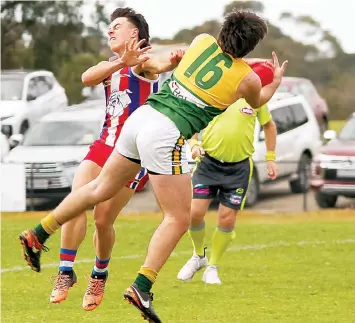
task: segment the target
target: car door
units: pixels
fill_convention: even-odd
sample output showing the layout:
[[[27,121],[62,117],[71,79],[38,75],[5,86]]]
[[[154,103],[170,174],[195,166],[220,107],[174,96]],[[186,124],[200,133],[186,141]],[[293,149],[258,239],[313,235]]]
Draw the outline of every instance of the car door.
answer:
[[[287,175],[291,173],[293,158],[294,158],[293,145],[293,140],[294,140],[291,129],[292,131],[294,121],[292,112],[290,106],[285,106],[274,109],[270,112],[277,128],[277,134],[276,153],[279,171],[279,176],[283,176]]]

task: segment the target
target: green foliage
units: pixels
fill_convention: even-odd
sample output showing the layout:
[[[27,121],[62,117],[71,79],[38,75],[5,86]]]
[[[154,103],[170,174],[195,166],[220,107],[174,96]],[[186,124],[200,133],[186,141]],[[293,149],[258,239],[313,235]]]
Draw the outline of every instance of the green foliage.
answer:
[[[83,53],[81,54],[77,54],[73,56],[67,61],[63,64],[59,72],[58,77],[59,82],[66,85],[66,93],[71,104],[80,103],[83,99],[81,93],[83,86],[81,81],[81,77],[82,73],[90,67],[97,64],[102,58],[98,57],[98,55],[94,55],[89,53]]]
[[[83,86],[80,81],[80,76],[85,69],[91,65],[98,63],[98,55],[103,52],[110,53],[107,46],[107,39],[104,33],[108,23],[109,14],[105,10],[104,1],[82,1],[3,1],[1,8],[1,61],[2,69],[18,68],[47,69],[53,71],[58,77],[68,94],[71,102],[75,103],[81,100],[81,90]],[[296,25],[309,26],[310,30],[321,35],[321,42],[329,44],[335,56],[329,58],[322,57],[314,44],[306,45],[296,41],[283,33],[281,29],[269,22],[267,37],[258,45],[250,56],[257,57],[271,57],[271,51],[276,50],[280,60],[289,59],[289,64],[285,75],[304,77],[312,80],[321,94],[326,98],[330,109],[330,118],[335,119],[346,119],[354,109],[355,103],[354,87],[355,81],[355,54],[348,54],[344,53],[338,40],[326,30],[322,29],[319,23],[310,16],[293,16],[289,11],[281,14],[280,19],[293,21]],[[151,43],[156,44],[169,44],[184,43],[189,44],[198,34],[207,33],[217,37],[221,24],[220,20],[209,20],[198,26],[178,31],[171,39],[152,38]],[[259,1],[233,1],[224,8],[224,15],[236,8],[247,9],[260,13],[264,12],[264,4]],[[85,3],[90,4],[93,9],[91,13],[91,24],[86,26],[83,22],[83,7]],[[117,6],[124,6],[123,1],[116,1]],[[80,58],[85,59],[81,64]]]

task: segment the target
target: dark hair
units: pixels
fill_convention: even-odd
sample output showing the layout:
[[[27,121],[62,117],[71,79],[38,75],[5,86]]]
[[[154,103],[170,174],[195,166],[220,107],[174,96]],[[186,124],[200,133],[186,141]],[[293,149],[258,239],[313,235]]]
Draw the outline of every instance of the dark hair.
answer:
[[[242,58],[252,51],[259,42],[259,41],[263,39],[267,33],[267,26],[264,20],[257,15],[251,12],[239,10],[234,10],[226,16],[218,37],[218,42],[223,51],[231,55],[235,58]]]
[[[141,47],[142,48],[149,46],[150,35],[149,34],[149,27],[143,15],[140,14],[135,12],[132,8],[127,7],[125,8],[118,8],[114,10],[110,17],[111,22],[120,17],[124,17],[125,18],[139,30],[138,39],[139,40],[145,39],[146,40]]]

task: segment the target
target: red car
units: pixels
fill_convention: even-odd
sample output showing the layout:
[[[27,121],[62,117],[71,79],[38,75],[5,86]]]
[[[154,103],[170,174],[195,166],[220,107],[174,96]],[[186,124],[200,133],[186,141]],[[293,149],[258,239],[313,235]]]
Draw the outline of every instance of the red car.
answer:
[[[294,94],[299,94],[303,95],[308,102],[312,107],[319,125],[321,133],[328,129],[328,107],[326,102],[319,94],[317,90],[313,84],[310,80],[304,78],[294,77],[283,77],[281,84],[277,91],[280,92],[290,92]]]
[[[317,204],[322,208],[326,208],[335,207],[338,196],[342,196],[355,198],[355,114],[354,112],[337,136],[334,130],[327,130],[324,134],[325,139],[331,139],[321,150],[319,155],[315,157],[312,168],[312,173],[311,186],[316,192],[315,196]]]

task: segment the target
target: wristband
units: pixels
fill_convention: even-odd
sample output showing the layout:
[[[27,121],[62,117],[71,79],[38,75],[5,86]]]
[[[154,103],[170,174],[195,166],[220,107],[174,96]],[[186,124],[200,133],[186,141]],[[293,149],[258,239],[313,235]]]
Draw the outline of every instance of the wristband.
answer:
[[[265,156],[265,160],[268,161],[274,161],[276,160],[276,156],[274,151],[267,151]]]

